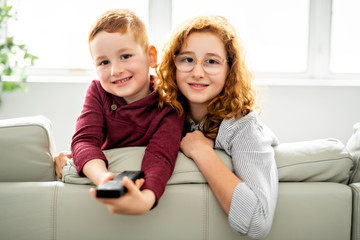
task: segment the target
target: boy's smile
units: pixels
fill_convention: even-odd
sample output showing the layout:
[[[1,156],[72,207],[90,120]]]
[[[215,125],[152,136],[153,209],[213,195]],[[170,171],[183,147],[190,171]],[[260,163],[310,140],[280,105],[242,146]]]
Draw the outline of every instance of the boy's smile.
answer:
[[[126,84],[132,77],[128,77],[126,78],[113,81],[113,84],[116,84],[118,86],[122,86]]]
[[[149,68],[156,66],[156,55],[154,65],[154,58],[151,57],[151,46],[146,54],[141,45],[136,42],[131,32],[124,33],[124,34],[116,32],[112,34],[101,30],[90,43],[90,48],[95,65],[97,74],[101,82],[103,88],[108,92],[116,96],[123,97],[127,103],[131,103],[143,98],[149,94],[150,94],[150,77]]]

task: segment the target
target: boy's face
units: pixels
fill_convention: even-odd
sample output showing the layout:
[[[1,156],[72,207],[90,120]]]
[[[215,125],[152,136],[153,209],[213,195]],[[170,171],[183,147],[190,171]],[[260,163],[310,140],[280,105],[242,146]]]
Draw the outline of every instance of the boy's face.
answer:
[[[96,69],[97,74],[101,82],[102,87],[108,92],[116,96],[123,97],[127,103],[131,103],[147,96],[150,92],[150,86],[149,81],[150,77],[149,68],[156,66],[156,49],[152,46],[150,46],[148,52],[144,53],[143,47],[136,42],[131,32],[123,34],[119,33],[109,33],[101,30],[90,43],[90,48]]]

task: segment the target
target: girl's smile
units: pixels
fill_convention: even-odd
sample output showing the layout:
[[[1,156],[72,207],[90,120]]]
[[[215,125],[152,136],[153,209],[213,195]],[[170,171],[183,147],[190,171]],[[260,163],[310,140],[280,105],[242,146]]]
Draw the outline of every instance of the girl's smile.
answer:
[[[201,91],[206,89],[209,85],[209,84],[193,83],[189,83],[190,88],[197,91]]]

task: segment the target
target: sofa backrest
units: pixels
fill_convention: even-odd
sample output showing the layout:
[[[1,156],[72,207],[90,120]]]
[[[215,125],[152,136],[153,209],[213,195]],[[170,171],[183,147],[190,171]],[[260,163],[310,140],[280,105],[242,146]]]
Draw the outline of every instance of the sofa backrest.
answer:
[[[279,180],[283,182],[335,182],[347,184],[349,180],[351,172],[354,162],[343,143],[335,139],[330,138],[328,139],[320,139],[308,141],[279,144],[275,149],[275,157],[277,164],[279,176]]]
[[[339,141],[334,139],[320,139],[311,141],[280,144],[279,146],[275,147],[275,158],[278,167],[279,181],[284,182],[329,182],[348,183],[353,165],[353,160],[343,144]],[[105,150],[104,152],[109,162],[109,171],[116,173],[127,170],[139,170],[141,166],[141,161],[146,147],[128,147],[124,148]],[[205,179],[194,162],[188,158],[181,152],[179,152],[174,171],[167,185],[187,183],[206,183]],[[86,184],[91,184],[89,179],[77,176],[74,164],[70,160],[70,164],[63,169],[63,181],[67,183]],[[231,159],[223,150],[216,150],[217,154],[228,168],[233,169]]]
[[[5,182],[30,181],[51,181],[56,179],[53,163],[53,157],[55,153],[55,145],[52,137],[51,122],[43,116],[30,117],[4,120],[0,120],[0,181]],[[309,141],[280,144],[274,148],[279,177],[279,181],[286,182],[335,182],[347,184],[351,176],[353,181],[360,181],[360,170],[354,171],[354,159],[359,162],[359,127],[357,127],[355,133],[347,146],[335,139],[321,139]],[[139,170],[144,153],[145,147],[130,147],[126,148],[106,150],[104,152],[109,161],[109,170],[116,173],[126,170]],[[180,152],[173,172],[168,184],[191,183],[205,183],[206,181],[193,161]],[[62,181],[70,183],[91,184],[88,179],[78,176],[71,160],[69,165],[64,168]],[[228,168],[232,169],[231,159],[223,150],[216,150],[218,155]]]
[[[48,181],[52,181],[56,179],[53,161],[53,155],[55,152],[55,146],[52,137],[51,123],[48,119],[42,116],[33,116],[31,117],[17,118],[4,120],[0,120],[0,182],[15,182]]]

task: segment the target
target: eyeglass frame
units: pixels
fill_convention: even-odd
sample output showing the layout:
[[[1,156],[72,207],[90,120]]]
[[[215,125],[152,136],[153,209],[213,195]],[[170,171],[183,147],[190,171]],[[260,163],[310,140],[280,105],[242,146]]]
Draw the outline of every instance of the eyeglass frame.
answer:
[[[216,73],[209,73],[204,66],[204,59],[206,59],[206,57],[199,59],[194,56],[195,57],[190,57],[194,60],[194,64],[193,66],[190,70],[186,71],[179,69],[179,68],[176,63],[177,62],[176,60],[179,55],[187,55],[183,53],[179,53],[174,55],[174,62],[176,69],[182,72],[189,72],[193,71],[193,70],[198,63],[200,63],[205,73],[206,72],[208,74],[218,74]],[[220,64],[224,65],[224,64],[229,62],[228,60],[223,58],[219,56],[216,56],[216,58],[220,58],[221,59],[221,63]],[[194,54],[190,54],[188,55],[192,55]],[[219,70],[220,72],[220,67]]]

